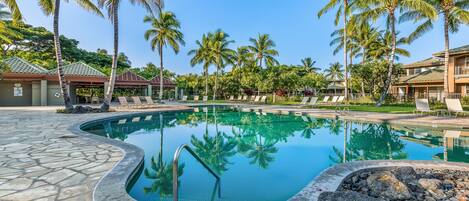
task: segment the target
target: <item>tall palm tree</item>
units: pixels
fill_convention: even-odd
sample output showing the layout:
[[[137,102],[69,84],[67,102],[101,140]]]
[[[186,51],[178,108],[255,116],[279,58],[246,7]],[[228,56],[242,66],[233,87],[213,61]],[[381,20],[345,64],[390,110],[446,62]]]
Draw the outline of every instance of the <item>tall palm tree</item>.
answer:
[[[385,17],[391,37],[391,51],[390,56],[388,62],[388,70],[387,75],[381,95],[380,99],[377,103],[377,106],[381,106],[388,92],[392,79],[393,74],[397,40],[396,37],[396,16],[398,15],[398,11],[410,12],[414,11],[419,13],[424,16],[434,19],[437,17],[437,13],[433,6],[425,0],[359,0],[358,6],[363,8],[363,12],[358,15],[364,19],[370,19],[375,21],[381,17]]]
[[[12,13],[9,11],[4,9],[6,5],[0,4],[0,42],[10,44],[14,41],[11,39],[20,37],[20,34],[12,29],[10,25],[5,22],[7,20],[13,19],[12,18]]]
[[[234,68],[239,68],[246,64],[247,63],[251,60],[253,56],[251,52],[250,53],[248,47],[244,46],[240,46],[242,47],[238,47],[234,55]]]
[[[302,66],[305,70],[309,73],[315,72],[320,70],[320,68],[316,67],[315,68],[316,61],[313,61],[311,57],[306,57],[308,58],[305,58],[301,60]]]
[[[448,84],[449,53],[450,45],[449,33],[454,33],[459,31],[459,26],[463,24],[469,24],[469,1],[463,0],[429,0],[428,2],[432,4],[438,12],[439,14],[443,16],[444,25],[444,35],[445,39],[444,50],[444,62],[445,66],[444,71],[444,91],[447,95],[448,91],[449,93]],[[426,19],[409,37],[409,41],[413,41],[422,35],[426,32],[432,29],[434,23],[433,19],[425,17],[420,13],[413,11],[415,12],[409,12],[404,15],[400,17],[399,22],[412,20],[413,21],[423,18]]]
[[[329,68],[324,71],[326,73],[326,77],[333,81],[334,83],[344,78],[343,69],[342,71],[342,66],[340,63],[336,62],[337,63],[330,64]],[[336,90],[335,88],[334,90]]]
[[[175,14],[171,12],[161,12],[158,18],[151,16],[147,16],[144,18],[144,22],[151,23],[152,28],[146,31],[144,36],[146,40],[151,40],[151,44],[152,50],[157,49],[160,57],[160,84],[159,99],[162,100],[163,98],[163,73],[164,69],[163,62],[163,49],[169,45],[177,55],[180,49],[180,44],[185,45],[185,43],[183,39],[184,35],[180,30],[180,22],[176,18]]]
[[[214,59],[212,54],[211,53],[211,43],[209,35],[205,34],[203,34],[201,41],[197,40],[196,43],[198,47],[195,49],[189,51],[187,55],[193,55],[193,56],[190,62],[192,66],[194,66],[198,64],[203,64],[205,79],[205,95],[208,95],[208,77],[209,79],[208,70],[209,66],[214,63]]]
[[[114,43],[112,60],[111,73],[108,86],[105,91],[105,95],[103,103],[101,106],[101,111],[108,111],[110,106],[111,101],[115,83],[117,67],[119,49],[118,51],[119,37],[119,26],[118,11],[121,4],[123,0],[98,0],[98,5],[103,8],[104,7],[107,9],[108,17],[111,21],[113,25],[113,34],[114,39],[113,43]],[[133,4],[139,4],[143,6],[146,10],[153,14],[156,11],[161,11],[163,7],[163,0],[129,0]]]
[[[354,3],[353,2],[352,0],[330,0],[318,13],[318,17],[320,17],[335,7],[338,7],[335,20],[334,22],[336,26],[337,26],[340,20],[340,17],[343,17],[343,28],[344,32],[343,37],[343,48],[344,56],[345,78],[345,99],[348,100],[348,74],[347,76],[348,69],[347,71],[348,66],[347,55],[348,55],[347,50],[348,52],[347,45],[347,35],[348,37],[347,28],[347,18],[350,13],[351,10],[349,5]]]
[[[228,40],[229,35],[221,30],[217,30],[214,34],[211,35],[211,53],[217,67],[215,77],[215,81],[213,99],[214,100],[216,99],[218,79],[219,71],[223,69],[227,64],[233,63],[234,56],[236,52],[228,47],[230,43],[234,43],[234,41],[232,40]]]
[[[274,41],[272,40],[268,34],[259,34],[257,39],[251,38],[249,39],[252,45],[248,46],[248,47],[251,52],[255,54],[256,59],[259,63],[259,67],[262,67],[263,61],[268,65],[277,65],[279,62],[274,58],[279,55],[278,51],[274,49],[276,45]]]
[[[65,109],[70,112],[74,108],[71,101],[68,90],[68,84],[65,79],[63,68],[62,53],[60,41],[59,26],[60,6],[61,0],[40,0],[39,3],[43,11],[47,15],[53,15],[53,23],[54,43],[56,56],[57,66],[57,72],[62,93],[64,101]],[[99,16],[103,16],[100,10],[95,6],[91,0],[75,0],[81,7]]]

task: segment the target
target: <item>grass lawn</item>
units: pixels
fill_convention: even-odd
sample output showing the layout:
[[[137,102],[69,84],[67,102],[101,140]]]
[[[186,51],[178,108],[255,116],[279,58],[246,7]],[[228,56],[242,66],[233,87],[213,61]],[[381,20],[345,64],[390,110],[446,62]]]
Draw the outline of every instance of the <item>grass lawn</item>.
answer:
[[[344,109],[342,108],[347,107],[352,111],[376,112],[387,113],[398,114],[413,113],[414,109],[415,111],[415,106],[400,106],[402,105],[397,106],[391,105],[387,105],[379,107],[376,107],[372,105],[350,105],[348,106],[339,106],[341,107],[333,106],[318,106],[315,108],[325,109],[329,109],[334,110],[337,108]]]

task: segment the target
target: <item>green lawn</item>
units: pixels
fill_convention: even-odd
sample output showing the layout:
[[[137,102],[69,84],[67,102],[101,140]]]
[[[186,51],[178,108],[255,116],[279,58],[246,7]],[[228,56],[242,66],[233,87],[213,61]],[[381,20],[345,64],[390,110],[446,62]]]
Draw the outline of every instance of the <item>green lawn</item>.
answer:
[[[351,105],[349,106],[338,106],[340,107],[334,106],[318,106],[315,108],[325,109],[329,109],[334,110],[337,108],[343,109],[345,107],[349,108],[349,110],[354,111],[375,112],[388,113],[399,114],[412,113],[415,109],[415,107],[407,106],[396,106],[390,105],[386,106],[376,107],[372,105]]]

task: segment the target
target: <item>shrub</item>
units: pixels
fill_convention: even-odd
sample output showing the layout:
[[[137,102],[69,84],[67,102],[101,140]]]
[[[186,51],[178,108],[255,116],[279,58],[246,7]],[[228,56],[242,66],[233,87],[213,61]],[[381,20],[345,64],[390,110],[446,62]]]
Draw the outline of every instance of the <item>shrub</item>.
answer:
[[[469,105],[469,96],[466,96],[461,99],[461,103],[464,105]]]

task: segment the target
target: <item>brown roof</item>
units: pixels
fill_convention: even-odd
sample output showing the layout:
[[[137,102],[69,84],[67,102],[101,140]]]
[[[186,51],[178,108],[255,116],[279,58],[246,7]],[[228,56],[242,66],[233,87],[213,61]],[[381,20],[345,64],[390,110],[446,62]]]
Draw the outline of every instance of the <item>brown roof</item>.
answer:
[[[451,56],[454,55],[469,54],[469,45],[464,45],[466,46],[463,46],[455,48],[449,50],[449,52]],[[444,51],[443,51],[433,54],[433,56],[438,57],[444,57]]]
[[[412,68],[429,67],[437,67],[442,66],[444,65],[444,61],[441,60],[436,58],[430,58],[420,61],[409,64],[404,65],[403,68]]]
[[[418,74],[407,76],[399,78],[398,84],[399,83],[415,83],[442,82],[444,81],[444,70],[441,68],[435,68]]]
[[[116,77],[116,81],[133,82],[149,82],[146,79],[140,76],[129,70],[128,70],[123,73],[117,76]]]
[[[159,76],[155,76],[155,77],[150,80],[149,80],[152,85],[159,85],[160,83],[160,78]],[[175,84],[172,80],[165,78],[163,80],[163,85],[168,86],[174,86]]]

